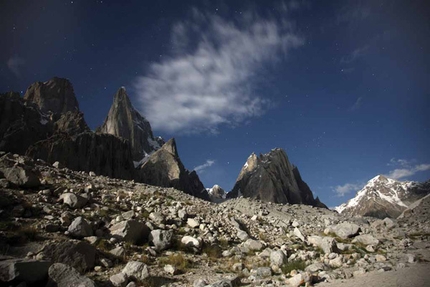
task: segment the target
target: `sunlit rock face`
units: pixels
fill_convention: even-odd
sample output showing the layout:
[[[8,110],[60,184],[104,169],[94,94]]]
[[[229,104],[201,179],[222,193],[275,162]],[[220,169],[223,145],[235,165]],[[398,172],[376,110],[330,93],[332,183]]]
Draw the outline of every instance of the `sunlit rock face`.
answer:
[[[110,134],[129,140],[131,146],[133,159],[137,164],[145,157],[161,147],[162,144],[164,143],[161,138],[154,138],[150,123],[133,107],[124,87],[121,87],[114,96],[114,101],[102,126],[98,130],[98,132],[103,133]]]

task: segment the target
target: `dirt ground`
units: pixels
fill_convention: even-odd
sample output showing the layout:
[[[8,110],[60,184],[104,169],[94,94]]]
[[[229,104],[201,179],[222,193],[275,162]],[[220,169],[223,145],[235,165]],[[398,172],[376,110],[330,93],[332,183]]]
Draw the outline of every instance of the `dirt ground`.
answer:
[[[389,271],[380,273],[374,272],[351,279],[345,280],[338,280],[331,282],[321,283],[314,285],[318,287],[353,287],[357,286],[372,287],[386,287],[390,286],[403,287],[430,287],[430,263],[421,263],[413,266],[395,271]]]

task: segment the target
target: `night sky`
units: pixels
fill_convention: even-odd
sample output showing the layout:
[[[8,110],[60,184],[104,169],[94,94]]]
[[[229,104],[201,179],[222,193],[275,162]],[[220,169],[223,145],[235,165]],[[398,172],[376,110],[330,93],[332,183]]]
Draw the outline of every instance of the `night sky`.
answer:
[[[265,153],[276,147],[285,149],[291,162],[299,167],[303,178],[324,203],[332,207],[348,200],[372,177],[382,174],[402,180],[426,180],[430,178],[430,11],[428,1],[118,1],[109,0],[37,1],[2,0],[0,4],[0,92],[13,90],[23,93],[30,84],[36,81],[45,81],[55,76],[68,78],[72,83],[82,111],[89,126],[93,129],[102,124],[118,88],[125,86],[133,104],[151,123],[154,133],[166,139],[176,137],[180,158],[188,169],[196,169],[206,187],[218,184],[227,190],[231,190],[241,168],[251,153]]]

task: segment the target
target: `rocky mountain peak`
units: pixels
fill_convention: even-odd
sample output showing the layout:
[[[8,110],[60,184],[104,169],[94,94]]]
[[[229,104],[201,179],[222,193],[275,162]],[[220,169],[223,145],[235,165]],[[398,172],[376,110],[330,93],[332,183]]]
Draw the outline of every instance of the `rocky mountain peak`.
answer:
[[[235,185],[233,189],[227,196],[234,197],[244,196],[277,203],[300,203],[324,207],[325,205],[314,199],[312,192],[306,183],[302,180],[297,168],[290,163],[287,155],[283,149],[275,148],[268,153],[257,156],[254,152],[251,154],[242,168]]]
[[[430,187],[428,183],[420,183],[409,181],[399,181],[388,178],[383,175],[378,175],[367,182],[367,183],[362,189],[357,192],[356,196],[345,203],[335,208],[339,213],[351,216],[371,216],[381,218],[390,217],[395,218],[401,214],[401,212],[407,208],[409,204],[430,193]]]
[[[97,130],[100,132],[110,134],[129,140],[132,148],[132,157],[135,162],[141,162],[147,155],[160,148],[160,141],[154,138],[150,124],[132,105],[126,91],[125,87],[120,87],[114,96],[113,103],[103,125]]]
[[[79,105],[75,95],[73,87],[70,81],[64,78],[55,77],[45,82],[37,82],[32,84],[27,90],[24,96],[24,99],[27,103],[34,104],[44,113],[52,112],[54,114],[63,114],[69,111],[74,112],[79,111]]]
[[[176,147],[176,142],[174,138],[172,138],[166,142],[161,148],[161,149],[165,150],[176,157],[178,157],[177,146]]]

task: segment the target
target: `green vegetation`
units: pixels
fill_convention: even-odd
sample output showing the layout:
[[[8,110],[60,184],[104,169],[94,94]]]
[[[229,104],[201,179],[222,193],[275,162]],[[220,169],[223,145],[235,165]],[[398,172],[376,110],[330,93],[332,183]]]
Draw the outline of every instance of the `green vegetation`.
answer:
[[[293,270],[303,270],[306,268],[306,264],[305,261],[301,260],[295,260],[297,261],[292,261],[285,264],[281,266],[281,269],[284,274],[288,274]]]

